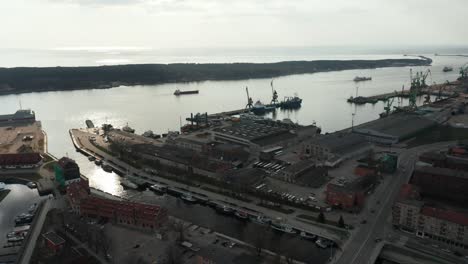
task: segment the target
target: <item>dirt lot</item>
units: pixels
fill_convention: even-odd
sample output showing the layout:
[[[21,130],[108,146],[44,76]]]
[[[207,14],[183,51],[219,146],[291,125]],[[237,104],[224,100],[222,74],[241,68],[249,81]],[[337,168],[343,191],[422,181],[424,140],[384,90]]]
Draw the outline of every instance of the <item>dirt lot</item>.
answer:
[[[0,126],[0,154],[8,153],[29,152],[44,152],[44,136],[40,122],[36,122],[31,124],[13,124],[9,126]]]

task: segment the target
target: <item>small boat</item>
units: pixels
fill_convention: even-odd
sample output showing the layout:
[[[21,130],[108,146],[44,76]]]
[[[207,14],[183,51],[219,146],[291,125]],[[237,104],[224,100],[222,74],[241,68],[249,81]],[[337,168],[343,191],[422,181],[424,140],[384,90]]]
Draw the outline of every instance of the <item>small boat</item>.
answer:
[[[453,67],[447,66],[446,65],[443,69],[443,72],[449,72],[453,71]]]
[[[330,246],[329,242],[327,242],[327,240],[322,238],[318,238],[320,239],[316,239],[318,240],[315,242],[317,246],[324,249]]]
[[[98,159],[97,159],[94,161],[95,165],[99,166],[102,165],[102,160]]]
[[[113,169],[109,164],[105,163],[103,163],[102,166],[103,170],[107,172],[111,173]]]
[[[88,160],[90,161],[94,161],[97,159],[93,156],[88,156]]]
[[[95,128],[95,127],[92,121],[90,120],[86,120],[85,122],[88,128]]]
[[[36,210],[37,212],[38,204],[36,203],[32,204],[28,209],[28,213],[33,214],[35,214]]]
[[[178,89],[176,89],[174,93],[174,95],[179,96],[179,95],[192,94],[198,94],[199,92],[199,90],[192,90],[182,91]]]
[[[197,201],[197,199],[193,197],[190,193],[185,193],[181,195],[180,198],[184,201],[190,203],[196,203]]]
[[[368,77],[362,76],[363,77],[359,76],[357,76],[352,80],[355,82],[368,81],[372,80],[372,77]]]
[[[135,131],[135,129],[134,129],[129,126],[128,127],[128,122],[127,125],[122,128],[122,131],[129,133],[134,133]]]
[[[271,227],[276,230],[279,231],[290,234],[296,234],[296,232],[293,228],[288,225],[284,224],[272,224],[272,226]]]
[[[273,106],[268,106],[264,105],[261,101],[258,100],[252,107],[251,111],[256,115],[262,115],[268,112],[274,111],[277,108]]]
[[[124,188],[133,189],[135,190],[138,189],[138,185],[137,185],[129,180],[130,179],[124,178],[123,178],[120,183]]]
[[[301,237],[308,240],[312,240],[316,239],[317,236],[316,235],[310,234],[304,231],[303,230],[300,234]]]
[[[267,217],[260,215],[256,216],[258,217],[251,218],[252,222],[262,225],[269,225],[271,223],[271,219],[270,219]]]
[[[29,182],[26,184],[28,188],[29,187],[31,189],[37,188],[37,184],[36,183],[31,181],[32,182]]]
[[[161,194],[162,194],[166,193],[167,189],[167,186],[160,185],[158,184],[154,184],[149,187],[149,189],[156,193]]]
[[[234,210],[234,209],[228,206],[224,205],[220,206],[217,206],[217,212],[224,214],[232,214]]]
[[[27,224],[32,222],[34,216],[32,214],[28,214],[24,213],[19,215],[15,218],[15,224],[18,225]]]
[[[235,212],[235,216],[239,218],[239,219],[246,220],[248,219],[248,214],[244,211],[240,210],[236,210]]]
[[[10,242],[19,242],[24,240],[24,237],[22,236],[15,236],[8,238],[7,241]]]

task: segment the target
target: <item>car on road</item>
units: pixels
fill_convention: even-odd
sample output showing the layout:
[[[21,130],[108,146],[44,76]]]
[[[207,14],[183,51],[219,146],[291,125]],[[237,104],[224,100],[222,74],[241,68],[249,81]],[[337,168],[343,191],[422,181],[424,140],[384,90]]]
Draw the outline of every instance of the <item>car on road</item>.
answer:
[[[375,213],[375,209],[371,209],[370,211],[371,213]]]
[[[376,237],[374,241],[377,243],[381,242],[383,240],[381,238],[377,237],[377,239]]]
[[[366,224],[367,222],[366,218],[365,220],[364,218],[361,222],[361,224]]]

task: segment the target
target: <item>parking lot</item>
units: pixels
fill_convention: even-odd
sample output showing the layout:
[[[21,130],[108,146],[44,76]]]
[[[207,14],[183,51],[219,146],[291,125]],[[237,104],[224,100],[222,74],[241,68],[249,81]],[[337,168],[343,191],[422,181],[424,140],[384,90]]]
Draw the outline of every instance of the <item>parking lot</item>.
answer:
[[[0,126],[0,153],[9,153],[26,152],[26,148],[30,149],[36,152],[44,152],[44,136],[42,132],[41,122],[36,122],[31,124],[13,124],[10,126]]]

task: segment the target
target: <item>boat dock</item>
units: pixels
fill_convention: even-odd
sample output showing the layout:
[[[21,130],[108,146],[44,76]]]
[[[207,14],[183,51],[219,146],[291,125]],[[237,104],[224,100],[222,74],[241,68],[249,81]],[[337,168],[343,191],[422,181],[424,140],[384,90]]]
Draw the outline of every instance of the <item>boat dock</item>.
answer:
[[[209,118],[216,118],[226,116],[230,116],[242,114],[251,112],[252,109],[250,108],[242,108],[244,109],[239,109],[235,110],[216,113],[208,115]],[[280,106],[280,104],[266,104],[265,107],[269,108],[273,107],[275,108],[279,108]]]
[[[410,97],[410,93],[409,89],[404,91],[394,92],[381,94],[370,96],[363,96],[351,97],[347,99],[348,103],[360,104],[364,104],[369,103],[374,104],[380,101],[384,102],[390,99],[395,97],[406,98]],[[418,93],[418,96],[425,95],[441,96],[448,97],[452,96],[452,94],[437,91],[429,90],[423,90]]]

